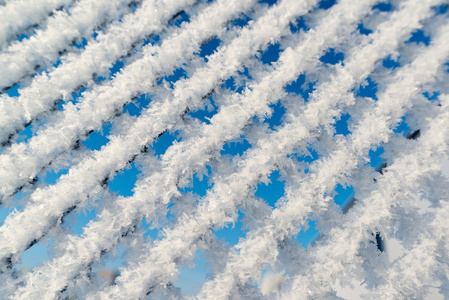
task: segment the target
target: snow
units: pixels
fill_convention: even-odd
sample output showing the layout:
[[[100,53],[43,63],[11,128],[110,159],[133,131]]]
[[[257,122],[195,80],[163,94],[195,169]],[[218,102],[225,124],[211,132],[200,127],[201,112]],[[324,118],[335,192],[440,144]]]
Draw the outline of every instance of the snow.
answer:
[[[70,0],[0,1],[0,202],[3,219],[0,228],[0,299],[47,299],[77,297],[81,299],[183,299],[195,289],[194,299],[441,299],[449,297],[448,257],[449,103],[448,75],[449,47],[449,19],[446,0],[341,1],[295,0],[262,1],[250,0],[116,0],[112,1]],[[21,272],[21,259],[36,244],[49,248],[47,259],[28,272]],[[336,186],[353,191],[353,202],[346,208],[334,203]],[[190,281],[203,284],[183,290],[184,273],[197,262],[202,276]],[[84,211],[93,212],[81,230],[73,233],[68,221]],[[372,150],[382,149],[380,159],[386,168],[376,170],[370,163]],[[310,225],[318,233],[310,244],[301,242],[301,237]],[[236,156],[222,150],[230,143],[245,141]],[[223,228],[233,228],[233,242],[218,239]],[[115,258],[121,262],[120,270],[104,270],[105,263]],[[268,201],[261,193],[269,189],[276,197]],[[118,182],[132,172],[127,188]],[[346,123],[344,132],[335,126],[343,117]],[[45,174],[58,174],[54,180],[44,180]],[[274,173],[279,184],[268,184]],[[103,140],[87,144],[97,136]]]

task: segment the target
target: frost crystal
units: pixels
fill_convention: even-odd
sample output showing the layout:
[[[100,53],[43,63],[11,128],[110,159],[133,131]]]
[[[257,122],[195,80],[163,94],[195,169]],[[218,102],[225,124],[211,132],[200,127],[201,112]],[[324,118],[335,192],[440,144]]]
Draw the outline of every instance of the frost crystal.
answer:
[[[259,0],[82,0],[0,1],[0,283],[0,299],[181,299],[190,296],[199,299],[343,299],[412,299],[449,298],[449,222],[449,88],[449,17],[447,0],[338,0]],[[27,256],[39,247],[48,249],[48,256],[27,272]]]

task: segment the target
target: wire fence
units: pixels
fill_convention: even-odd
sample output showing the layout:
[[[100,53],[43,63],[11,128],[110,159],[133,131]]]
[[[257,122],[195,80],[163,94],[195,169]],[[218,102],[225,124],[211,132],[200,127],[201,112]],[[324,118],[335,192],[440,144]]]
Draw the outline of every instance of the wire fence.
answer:
[[[371,299],[424,299],[434,294],[449,298],[448,280],[449,244],[448,168],[449,116],[449,33],[448,2],[444,0],[395,0],[388,2],[372,0],[281,0],[277,1],[233,0],[147,0],[11,1],[0,2],[0,197],[2,221],[0,229],[0,297],[6,299],[176,299],[190,296],[201,299],[324,299],[360,297]],[[177,282],[184,270],[194,266],[198,259],[206,262],[205,279],[194,292]],[[47,245],[50,255],[28,272],[21,272],[22,258],[39,245]],[[123,262],[119,271],[99,271],[107,261],[119,257]]]

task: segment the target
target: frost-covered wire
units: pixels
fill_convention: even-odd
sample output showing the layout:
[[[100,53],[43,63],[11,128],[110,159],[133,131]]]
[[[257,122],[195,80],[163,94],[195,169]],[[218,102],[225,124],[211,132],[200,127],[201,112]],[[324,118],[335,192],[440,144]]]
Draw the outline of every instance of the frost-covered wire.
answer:
[[[222,290],[218,290],[210,294],[216,295],[221,294],[219,295],[224,295],[225,298],[227,294],[227,293]],[[191,223],[189,225],[194,226],[189,228],[188,226],[184,227],[186,230],[196,232],[196,227]],[[239,264],[235,264],[237,265],[242,266],[242,264],[245,265],[245,264],[249,259],[253,257],[254,256],[248,255],[250,256],[245,258],[245,262],[241,261],[240,260],[240,265]],[[264,242],[260,243],[257,244],[264,249],[266,249],[268,241],[265,241],[265,244]],[[275,224],[282,224],[285,219],[286,218],[279,218],[279,220],[276,220]],[[372,130],[372,126],[371,126],[368,124],[361,128],[369,129],[371,127]],[[256,270],[251,270],[252,271],[243,272],[241,273],[246,274],[253,274],[255,273],[251,272]],[[327,172],[324,172],[320,175],[322,176],[317,176],[317,178],[323,178],[323,175]],[[224,286],[228,287],[229,286],[229,282],[224,282]],[[338,160],[338,159],[335,161],[340,161],[345,164],[345,160],[343,159]],[[201,226],[201,222],[197,223],[193,220],[191,221],[196,223],[196,225],[197,225]],[[345,148],[343,152],[341,153],[345,152],[345,153],[350,150]],[[437,66],[441,65],[441,60],[436,63],[438,63]],[[212,206],[214,202],[216,206],[216,201],[211,201],[211,204]],[[228,277],[230,278],[234,278],[233,274]],[[178,243],[174,240],[170,241],[173,243]],[[398,102],[399,108],[402,102]],[[183,231],[183,234],[187,234],[187,231]],[[328,172],[330,170],[328,169],[324,170]],[[212,214],[212,211],[209,211],[209,214]],[[405,80],[405,83],[408,84],[407,80]],[[224,189],[227,190],[235,190],[233,189]],[[195,219],[199,218],[200,217],[196,216]],[[432,55],[432,52],[429,52],[430,55]],[[406,70],[405,73],[410,70]],[[263,232],[265,232],[265,230],[260,231]],[[440,41],[443,40],[445,39],[440,39]],[[190,246],[194,247],[193,246],[193,245],[188,245]],[[410,88],[405,88],[406,90]],[[185,238],[183,242],[185,243]],[[416,69],[415,72],[414,74],[416,74]],[[397,108],[397,106],[393,107],[396,108]],[[115,288],[118,289],[119,289],[119,287]],[[113,291],[116,292],[117,292],[117,290]],[[177,242],[181,242],[180,240]],[[334,169],[338,170],[337,168]],[[428,57],[427,55],[426,59]],[[430,67],[429,67],[430,69],[432,68]],[[375,119],[374,122],[376,122]],[[373,121],[370,122],[373,123]],[[354,156],[357,157],[357,155]],[[329,168],[332,169],[332,167]],[[155,263],[154,260],[153,263]],[[442,49],[437,49],[440,50]],[[369,145],[368,148],[369,150]],[[187,246],[186,244],[183,245],[185,245]],[[193,250],[188,250],[191,251]]]
[[[220,260],[198,298],[261,298],[268,291],[249,282],[259,280],[263,267],[286,265],[290,278],[278,284],[285,298],[334,298],[336,277],[346,286],[354,278],[367,282],[368,298],[423,297],[431,280],[449,281],[449,273],[445,270],[448,245],[444,227],[436,228],[446,215],[443,189],[431,189],[439,179],[440,159],[447,156],[448,130],[444,125],[448,118],[447,96],[438,96],[439,105],[418,104],[434,90],[445,94],[443,67],[449,51],[445,43],[449,30],[442,0],[393,1],[398,10],[390,12],[387,4],[376,1],[342,1],[328,9],[306,14],[317,2],[285,0],[273,5],[257,4],[251,14],[254,19],[237,31],[230,21],[253,6],[255,1],[222,0],[200,4],[188,22],[164,32],[164,23],[175,12],[192,2],[146,1],[134,12],[107,26],[107,31],[90,40],[86,48],[72,51],[61,57],[62,64],[30,79],[30,86],[22,80],[18,98],[1,96],[4,112],[0,161],[0,189],[3,202],[10,202],[15,193],[67,159],[68,172],[53,185],[24,190],[24,207],[10,214],[0,229],[0,296],[21,299],[67,297],[75,293],[82,298],[182,298],[179,290],[173,286],[180,268],[191,263],[199,249]],[[74,104],[65,104],[63,112],[48,112],[60,96],[67,100],[76,87],[86,83],[93,74],[103,74],[139,40],[162,30],[161,41],[145,47],[111,80],[93,84]],[[272,212],[266,203],[252,196],[254,187],[274,170],[293,177],[287,180],[287,193]],[[127,262],[114,286],[108,288],[90,273],[96,264],[120,246],[132,248],[126,257]],[[24,251],[44,239],[52,239],[55,244],[55,257],[27,275],[18,274],[14,269]],[[133,163],[146,163],[131,197],[110,198],[106,183],[120,170]],[[213,231],[236,221],[242,211],[246,218],[259,218],[248,223],[251,229],[234,249],[217,245]],[[86,227],[82,236],[66,235],[61,225],[67,215],[95,204],[96,199],[103,204],[97,218]],[[378,256],[372,241],[375,231],[398,234],[407,252],[388,268],[385,253]],[[210,164],[213,185],[198,202],[180,190],[196,172],[200,173]],[[98,151],[71,150],[94,130],[98,130],[109,120],[114,128],[108,143]],[[317,220],[322,236],[313,249],[302,250],[292,238],[312,217]],[[356,204],[344,216],[330,197],[337,183],[353,185],[357,196]],[[388,162],[394,163],[372,179],[372,168],[362,165],[369,160],[368,151],[384,142]],[[286,92],[286,86],[304,73],[310,82],[315,81],[316,91],[309,94],[307,102]],[[179,131],[182,139],[171,146],[160,157],[153,157],[147,148],[166,132]],[[222,145],[244,134],[252,147],[240,157],[221,156]],[[392,129],[406,112],[409,125],[420,129],[422,135],[417,141],[392,136]],[[378,84],[378,100],[358,103],[354,91],[369,76]],[[432,197],[434,209],[423,216],[405,197],[423,190]],[[122,114],[122,107],[143,94],[151,95],[152,103],[137,117]],[[291,160],[290,154],[305,151],[312,144],[322,158],[307,166],[307,172],[296,172],[306,164]],[[281,123],[272,130],[258,121],[271,115],[270,105],[280,100],[286,112]],[[278,41],[281,51],[278,62],[266,66],[252,56]],[[334,135],[333,125],[340,115],[349,111],[352,115],[352,133],[346,137]],[[28,66],[21,64],[15,84],[38,64],[46,66],[58,57],[58,49],[52,48],[48,57],[41,56]],[[245,76],[237,73],[244,66],[252,78],[243,90],[224,91],[222,83],[231,76],[239,83]],[[218,110],[202,124],[189,113],[203,107],[211,94]],[[335,47],[344,53],[343,62],[334,66],[320,66],[319,59],[327,49]],[[223,44],[204,62],[196,55],[202,44],[217,35]],[[165,224],[158,240],[145,242],[140,224],[143,217],[155,227]],[[14,132],[33,121],[38,133],[24,143],[14,143]],[[182,66],[188,77],[173,84],[173,90],[160,78]],[[292,36],[287,28],[290,22],[302,15],[310,30]],[[101,14],[110,9],[105,6],[95,11],[106,19],[114,19],[131,10],[124,0],[113,9],[117,14],[110,18]],[[73,8],[89,2],[82,0],[75,3],[68,12],[56,13],[39,26],[43,28],[58,18],[70,19]],[[382,59],[400,55],[395,71],[382,70]],[[431,41],[430,46],[410,44],[420,34]],[[420,267],[409,264],[425,252],[431,253]],[[12,43],[23,48],[42,32],[38,30],[30,39]],[[95,19],[90,18],[87,32],[74,35],[89,37]],[[413,219],[424,228],[406,229]],[[57,45],[63,50],[70,46],[68,41]],[[71,70],[85,71],[83,75],[69,74]],[[154,26],[140,26],[149,18]],[[127,29],[136,29],[130,37],[125,33]],[[375,32],[367,36],[363,35],[366,28]]]
[[[241,164],[243,169],[240,173],[231,175],[227,178],[215,183],[213,190],[202,203],[194,217],[190,218],[186,216],[181,218],[180,225],[168,233],[167,239],[156,242],[150,253],[150,257],[161,255],[165,258],[160,261],[166,261],[163,266],[151,268],[153,274],[143,274],[142,271],[146,266],[159,263],[157,259],[149,259],[142,255],[139,262],[134,263],[132,268],[123,272],[123,285],[120,281],[119,286],[109,289],[107,295],[125,292],[132,293],[127,287],[133,286],[132,290],[136,289],[135,285],[142,285],[144,276],[152,280],[144,285],[147,289],[159,282],[168,282],[166,278],[170,278],[177,272],[172,268],[175,266],[174,261],[179,261],[194,253],[195,246],[194,241],[201,237],[212,225],[221,224],[231,217],[227,215],[235,216],[235,208],[230,208],[237,204],[230,199],[236,200],[245,198],[244,194],[248,192],[248,186],[266,173],[272,168],[273,161],[279,161],[286,148],[291,150],[290,138],[296,131],[298,124],[290,124],[288,130],[280,129],[276,135],[270,137],[270,141],[260,142],[257,150],[251,151],[250,157],[244,162],[249,165]],[[166,250],[163,254],[161,250],[171,243],[177,244],[176,249],[170,249],[170,254]],[[139,283],[126,281],[129,277],[139,276],[143,280]],[[298,129],[304,135],[308,131],[303,128]],[[146,263],[141,262],[146,259]]]
[[[61,51],[67,48],[72,41],[84,37],[89,37],[93,30],[105,22],[118,18],[129,10],[127,5],[133,0],[99,0],[95,1],[89,0],[80,0],[70,7],[69,11],[58,11],[48,20],[45,28],[36,30],[36,34],[18,43],[14,43],[3,50],[0,54],[0,90],[6,89],[17,83],[26,75],[32,72],[38,65],[43,66],[56,61]]]
[[[9,234],[13,233],[16,237],[10,242],[0,246],[0,255],[3,260],[22,252],[37,238],[38,239],[45,234],[51,224],[58,223],[61,215],[70,207],[86,198],[90,191],[106,178],[113,175],[115,171],[123,168],[136,155],[130,153],[131,148],[119,146],[124,140],[120,137],[111,137],[111,141],[105,150],[96,152],[93,157],[87,157],[85,161],[70,169],[68,174],[61,177],[57,184],[44,189],[37,189],[31,196],[31,201],[22,212],[7,218],[4,225],[0,229],[0,238],[10,240]],[[181,33],[162,45],[167,50],[158,56],[168,55],[163,63],[173,66],[181,58],[175,59],[179,55],[191,55],[187,48],[186,40],[191,41],[192,53],[206,37],[217,31],[224,22],[251,6],[252,2],[243,3],[239,2],[232,6],[227,5],[224,1],[219,1],[207,8],[197,19],[192,21]],[[150,124],[140,122],[134,125],[135,132],[126,137],[131,141],[127,145],[140,149],[144,148],[150,141],[166,130],[167,122],[181,116],[171,113],[172,105],[163,102],[154,106],[154,109],[146,116],[152,120]],[[91,97],[98,96],[105,100],[114,101],[110,96],[121,92],[128,96],[123,97],[124,102],[131,97],[132,83],[136,88],[145,89],[149,88],[146,81],[137,81],[139,76],[143,79],[147,74],[143,72],[144,64],[138,63],[126,72],[122,72],[118,77],[121,81],[112,88],[107,89],[108,93],[101,93],[104,89],[96,93],[92,93]],[[23,218],[30,218],[30,220],[42,215],[47,215],[36,224],[30,223],[28,228],[23,227]],[[63,125],[70,132],[77,133],[79,124],[69,120]],[[164,65],[153,56],[149,55],[145,58],[163,70]],[[89,106],[84,108],[84,117],[91,110],[92,118],[98,117],[98,111]],[[51,137],[41,140],[38,145],[44,147],[44,152],[48,156],[44,145],[51,142]],[[66,132],[56,132],[58,128],[48,128],[52,133],[64,136]],[[37,163],[39,159],[43,160],[47,157],[32,157],[29,163]],[[1,160],[11,165],[16,157],[11,160]],[[163,122],[158,115],[162,115],[168,118]],[[76,113],[75,108],[66,107],[66,109]],[[52,144],[56,146],[63,141],[57,140]],[[103,105],[108,104],[95,102],[90,105]],[[117,161],[120,156],[127,159]],[[98,118],[90,121],[101,122]],[[17,234],[21,234],[23,238],[19,238]],[[180,42],[184,47],[179,47]],[[185,111],[185,105],[181,109]],[[84,122],[83,118],[79,122]]]
[[[448,269],[448,262],[449,239],[448,234],[449,202],[447,198],[441,200],[435,211],[431,214],[426,214],[421,217],[430,218],[429,226],[423,229],[414,248],[409,249],[388,268],[384,271],[383,278],[383,284],[375,286],[375,290],[365,297],[369,299],[390,298],[414,297],[419,296],[425,297],[428,287],[434,285],[440,277],[441,269]],[[447,297],[447,290],[442,288],[445,296]]]
[[[44,21],[53,10],[62,8],[70,4],[74,0],[46,0],[37,2],[32,0],[25,0],[20,1],[13,1],[9,2],[4,6],[0,8],[0,18],[2,21],[0,24],[0,49],[4,48],[13,38],[19,35],[30,27],[34,26]]]
[[[34,178],[53,159],[59,155],[70,150],[78,140],[92,130],[99,130],[105,121],[112,117],[134,98],[149,91],[159,77],[169,72],[174,68],[180,65],[197,51],[203,42],[211,36],[220,32],[224,23],[251,7],[254,1],[243,2],[233,5],[228,5],[219,1],[210,5],[196,18],[186,25],[184,29],[174,33],[159,46],[148,45],[144,50],[144,57],[125,67],[113,80],[84,93],[82,99],[76,104],[69,103],[64,106],[64,111],[47,123],[29,141],[13,145],[0,155],[0,181],[3,185],[0,189],[5,201],[19,188]],[[171,118],[177,118],[177,114],[171,114]]]
[[[166,101],[160,105],[150,107],[123,136],[114,137],[112,142],[100,152],[105,153],[96,157],[101,158],[111,157],[112,152],[118,153],[118,146],[125,156],[121,158],[122,162],[118,162],[117,153],[114,157],[115,161],[110,166],[126,163],[134,153],[138,154],[141,148],[160,132],[166,130],[166,126],[172,126],[166,121],[159,124],[155,128],[147,127],[155,116],[163,116],[161,112],[169,112],[169,107],[174,108],[177,102],[180,116],[188,103],[191,108],[201,104],[201,95],[206,93],[222,79],[237,71],[242,62],[257,51],[266,41],[278,37],[293,18],[306,12],[316,2],[312,1],[303,4],[288,0],[284,0],[280,5],[273,8],[254,23],[250,30],[243,30],[238,38],[232,41],[230,45],[222,48],[209,58],[209,62],[190,78],[177,84],[173,92],[174,98]],[[163,183],[171,182],[172,186],[176,188],[177,174],[188,173],[192,163],[195,163],[196,156],[184,159],[183,149],[188,149],[200,142],[193,137],[188,143],[183,143],[183,148],[179,147],[168,156],[172,162],[165,167]],[[215,139],[225,140],[229,135],[225,130],[223,135],[216,136],[221,122],[216,117],[213,121],[218,123],[215,129],[207,130],[201,141],[205,146],[201,150],[204,154],[199,155],[206,157],[209,150],[216,148]],[[110,233],[106,233],[100,228],[104,228],[103,223],[91,225],[91,235],[87,241],[89,244],[94,240],[98,239],[98,232],[104,232],[99,236],[108,237]],[[236,111],[240,117],[242,113],[238,106],[232,104],[221,112],[221,120],[227,119],[227,112]],[[128,216],[113,213],[117,216],[116,226],[124,227],[135,219],[125,221]],[[107,239],[113,244],[116,234],[120,232],[119,227],[112,226],[110,232],[114,235]],[[142,205],[130,199],[125,199],[123,205],[139,207]],[[247,116],[244,112],[242,126],[235,126],[239,131],[246,121]],[[84,253],[93,259],[96,252],[85,251]],[[75,249],[83,249],[82,243],[87,243],[81,239]],[[106,218],[102,216],[99,220],[105,220],[111,225],[108,214]],[[279,14],[286,16],[283,22],[278,21]],[[104,244],[98,253],[104,248],[108,249],[112,245]],[[155,173],[154,178],[161,180],[160,174]],[[90,160],[86,160],[83,166],[84,170]],[[105,169],[105,177],[112,171]],[[58,261],[64,262],[69,261],[64,257]],[[229,54],[236,53],[239,48],[238,54],[233,57]],[[146,196],[138,196],[137,200],[145,198]],[[185,102],[195,98],[195,102]],[[118,204],[119,210],[125,209]],[[177,159],[171,159],[176,153]],[[208,82],[202,81],[207,76]],[[63,279],[60,275],[54,278]],[[169,174],[174,174],[168,180]],[[171,111],[167,117],[171,117]],[[52,292],[49,288],[46,292]],[[38,283],[37,287],[42,287]]]
[[[394,172],[387,173],[389,179],[383,179],[386,185],[385,189],[380,189],[372,194],[376,196],[377,201],[364,201],[363,206],[369,207],[370,211],[366,210],[363,216],[359,213],[354,217],[358,220],[357,225],[353,222],[347,226],[353,228],[349,231],[342,228],[332,230],[330,239],[325,248],[322,244],[317,251],[316,255],[321,257],[327,251],[326,255],[332,252],[327,261],[324,261],[322,265],[316,263],[311,269],[317,271],[321,268],[325,268],[329,271],[327,274],[332,277],[325,281],[328,284],[336,276],[338,268],[344,268],[343,264],[333,265],[333,261],[329,258],[340,259],[344,257],[350,261],[351,257],[354,262],[359,261],[353,257],[356,256],[359,243],[363,236],[368,236],[369,232],[362,229],[375,228],[375,224],[368,224],[368,222],[377,222],[377,218],[388,217],[390,213],[388,203],[394,199],[395,193],[401,189],[401,185],[395,184],[387,185],[388,182],[397,183],[390,178]],[[442,27],[440,35],[426,51],[411,64],[410,68],[400,69],[398,76],[403,78],[402,82],[395,82],[385,96],[386,101],[382,109],[401,110],[402,101],[398,101],[398,96],[409,95],[420,91],[412,88],[409,85],[422,84],[426,81],[432,80],[436,73],[436,69],[442,65],[448,58],[449,52],[445,44],[448,37],[448,25]],[[434,138],[438,141],[438,151],[429,151],[425,152],[417,151],[417,155],[431,155],[429,165],[424,168],[416,168],[421,171],[411,174],[404,171],[400,178],[401,179],[406,177],[410,178],[403,184],[409,185],[413,183],[412,178],[418,181],[421,172],[435,168],[436,162],[431,160],[432,157],[439,157],[435,154],[445,155],[445,144],[447,132],[443,129],[439,131],[437,124],[443,124],[447,119],[447,112],[444,113],[440,120],[434,120],[435,126],[430,130],[428,143],[432,144]],[[311,295],[317,293],[317,296],[324,291],[323,286],[319,288],[314,288],[314,282],[319,279],[309,276],[301,275],[296,278],[293,284],[293,288],[290,296],[297,291],[302,290],[300,286],[305,287],[310,291]],[[347,243],[348,247],[344,247],[341,243],[348,236],[350,236]],[[372,117],[371,125],[377,123],[376,112]],[[415,164],[420,164],[421,158],[415,156]],[[408,157],[407,162],[410,168],[414,169],[409,161],[413,159]],[[371,131],[378,129],[371,126]],[[388,101],[388,99],[395,99],[395,101]],[[378,202],[381,198],[383,203]],[[340,231],[345,232],[340,235]],[[328,270],[334,270],[332,273]],[[338,235],[335,231],[339,231]],[[401,190],[406,190],[405,187]],[[443,142],[441,146],[440,141]]]
[[[81,53],[70,53],[62,59],[62,63],[54,69],[35,76],[29,86],[18,89],[20,96],[16,97],[10,97],[6,94],[0,95],[0,142],[5,143],[14,136],[15,132],[23,129],[25,125],[29,124],[43,113],[53,108],[56,101],[69,99],[72,92],[81,86],[87,84],[94,74],[100,75],[108,71],[118,59],[126,55],[134,43],[160,31],[169,18],[188,5],[194,4],[194,0],[172,1],[153,1],[147,0],[137,9],[135,13],[124,16],[120,22],[113,22],[105,33],[99,32],[96,38],[89,41]]]
[[[340,177],[348,172],[343,168],[353,166],[352,159],[360,160],[364,156],[368,155],[370,143],[376,144],[376,140],[370,137],[368,130],[372,130],[371,134],[377,134],[378,138],[385,139],[386,133],[380,134],[389,127],[381,122],[385,117],[371,116],[372,120],[368,122],[371,112],[367,112],[368,118],[363,120],[359,128],[362,132],[356,132],[346,144],[339,144],[337,153],[331,153],[328,159],[323,159],[322,164],[316,164],[322,169],[316,174],[311,170],[311,175],[294,190],[289,193],[290,200],[286,203],[286,207],[273,212],[273,220],[268,220],[265,226],[250,236],[251,238],[238,245],[240,256],[233,253],[229,260],[230,264],[224,274],[219,274],[213,282],[205,285],[202,296],[206,298],[214,294],[227,294],[234,284],[247,280],[249,276],[254,276],[263,264],[276,257],[278,242],[283,240],[287,233],[293,234],[306,224],[308,213],[312,211],[315,215],[320,207],[309,206],[327,191],[332,190]],[[399,35],[396,39],[404,38],[405,31],[400,24],[406,24],[400,18],[409,18],[411,11],[415,11],[419,15],[417,7],[412,5],[403,10],[389,22],[380,25],[378,35],[366,50],[374,51],[370,54],[364,53],[364,49],[354,51],[356,59],[358,54],[364,57],[370,57],[373,61],[365,60],[364,66],[367,70],[372,69],[377,57],[374,53],[383,53],[375,50],[376,46],[387,49],[383,41],[388,40],[380,37],[382,35]],[[350,78],[348,75],[362,70],[359,65],[354,63],[360,61],[351,57],[345,62],[346,68],[342,68],[343,72],[336,76],[332,86],[344,86],[343,82],[337,79]],[[401,116],[402,109],[397,109],[386,114],[386,119],[392,122]],[[320,86],[312,96],[320,97]],[[368,141],[367,145],[360,142],[361,137]],[[343,97],[338,93],[333,93],[333,97]],[[423,16],[429,15],[424,6]],[[413,25],[418,26],[419,18],[417,18]],[[394,50],[394,45],[390,45],[390,51]],[[352,153],[349,160],[346,153]],[[397,117],[392,117],[390,113],[395,113]],[[401,102],[396,99],[396,103],[400,106]],[[328,85],[326,90],[331,90]],[[374,110],[379,112],[379,107]],[[375,128],[371,124],[376,124]],[[402,104],[404,109],[406,105]],[[342,76],[345,72],[346,76]]]
[[[337,276],[350,273],[354,266],[363,263],[362,258],[357,258],[361,240],[369,240],[371,229],[391,218],[390,207],[405,197],[408,191],[430,172],[438,172],[440,168],[440,159],[447,155],[448,133],[447,129],[440,127],[448,121],[447,109],[442,115],[434,121],[426,136],[422,136],[420,142],[413,153],[396,159],[394,164],[390,166],[378,182],[379,187],[367,198],[360,201],[347,215],[347,219],[341,227],[331,230],[329,239],[318,246],[307,261],[312,263],[306,267],[311,273],[298,275],[293,281],[290,291],[284,295],[285,299],[301,297],[300,292],[310,296],[318,296],[331,291],[330,284]],[[384,291],[392,294],[396,288],[402,288],[402,284]],[[320,282],[322,286],[317,286],[315,282]],[[324,269],[327,273],[320,273]],[[315,273],[317,276],[308,276]]]

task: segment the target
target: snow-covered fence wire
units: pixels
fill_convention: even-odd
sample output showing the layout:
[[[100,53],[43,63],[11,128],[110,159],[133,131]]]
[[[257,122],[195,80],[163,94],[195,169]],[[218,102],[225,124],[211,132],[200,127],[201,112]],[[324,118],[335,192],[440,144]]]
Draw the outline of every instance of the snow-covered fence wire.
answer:
[[[397,299],[449,297],[448,181],[449,177],[449,16],[447,0],[321,0],[206,0],[20,1],[0,1],[0,206],[0,299],[179,299],[191,296],[201,299],[325,299],[340,298]],[[48,247],[48,256],[25,273],[23,259],[37,247]],[[199,261],[207,262],[195,291],[182,276]],[[117,278],[107,281],[98,271],[119,256],[122,261]],[[113,187],[131,171],[139,173],[129,193]],[[91,211],[91,218],[79,217]]]

